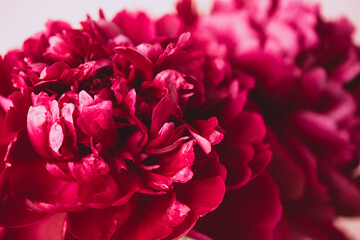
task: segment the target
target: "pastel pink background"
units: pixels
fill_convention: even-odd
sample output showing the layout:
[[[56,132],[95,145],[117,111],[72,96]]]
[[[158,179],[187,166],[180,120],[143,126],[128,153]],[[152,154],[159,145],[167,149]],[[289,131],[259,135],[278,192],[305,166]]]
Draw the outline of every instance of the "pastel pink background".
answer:
[[[68,21],[75,27],[79,27],[79,21],[86,19],[86,14],[89,14],[96,19],[98,15],[98,9],[102,8],[108,18],[112,18],[116,12],[124,8],[131,10],[146,10],[153,17],[159,16],[166,12],[173,12],[176,0],[104,0],[100,1],[94,0],[63,0],[59,1],[43,0],[0,0],[0,55],[4,54],[10,49],[20,47],[23,41],[28,37],[40,30],[42,30],[47,19],[62,20]],[[321,4],[323,14],[329,19],[335,19],[344,16],[348,17],[352,22],[359,29],[354,36],[356,41],[360,44],[360,0],[305,0],[312,2],[317,2]],[[352,240],[360,239],[360,217],[357,220],[340,218],[336,223],[339,228],[345,228],[349,236]],[[199,10],[204,13],[210,11],[211,0],[194,0],[197,5]]]

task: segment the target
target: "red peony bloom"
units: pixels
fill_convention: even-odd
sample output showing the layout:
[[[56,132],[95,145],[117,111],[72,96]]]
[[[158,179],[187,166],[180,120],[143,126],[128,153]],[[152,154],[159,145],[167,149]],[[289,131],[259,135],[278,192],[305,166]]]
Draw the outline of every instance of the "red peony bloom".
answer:
[[[240,85],[239,78],[254,84],[245,73],[232,70],[223,51],[224,47],[211,40],[203,41],[183,32],[186,27],[177,16],[169,15],[155,22],[142,13],[129,13],[122,11],[111,21],[107,21],[101,11],[98,22],[88,18],[82,25],[82,29],[77,30],[63,22],[48,22],[46,30],[26,40],[22,49],[9,52],[1,63],[1,78],[8,86],[1,99],[5,115],[2,121],[3,132],[9,134],[8,138],[2,137],[5,146],[0,188],[0,222],[2,239],[27,239],[27,235],[35,239],[102,239],[170,239],[179,238],[191,230],[199,218],[216,209],[223,199],[225,191],[225,180],[228,189],[238,189],[263,173],[271,158],[270,146],[263,142],[266,132],[262,118],[258,113],[243,110],[249,88]],[[270,180],[270,192],[274,195],[275,217],[264,230],[267,235],[277,222],[281,211],[277,191]],[[164,18],[169,18],[178,23],[176,30],[169,28]],[[258,180],[259,188],[267,188],[268,183]],[[256,218],[250,225],[257,225]],[[227,171],[230,177],[226,179]]]

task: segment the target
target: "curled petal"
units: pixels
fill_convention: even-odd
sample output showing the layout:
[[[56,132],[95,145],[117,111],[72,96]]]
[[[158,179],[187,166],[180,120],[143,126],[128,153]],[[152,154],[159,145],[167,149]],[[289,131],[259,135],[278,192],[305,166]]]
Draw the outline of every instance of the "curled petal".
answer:
[[[48,67],[44,68],[40,75],[40,79],[48,80],[53,79],[59,79],[64,71],[69,69],[70,68],[69,65],[63,62],[57,62],[52,65]]]
[[[55,123],[50,127],[49,138],[49,143],[50,147],[55,153],[59,154],[59,150],[63,143],[64,139],[64,135],[61,124]]]
[[[107,174],[110,170],[109,166],[105,163],[103,159],[99,159],[99,158],[93,155],[88,155],[90,156],[86,156],[81,159],[81,163],[75,162],[70,162],[68,163],[69,169],[72,175],[77,181],[82,182],[90,182],[97,181],[101,180],[103,176]]]
[[[203,138],[207,139],[211,145],[215,145],[221,142],[224,136],[224,135],[219,128],[218,122],[216,117],[212,117],[207,120],[195,120],[193,123],[195,128]]]
[[[139,69],[143,74],[145,78],[145,79],[149,79],[152,77],[153,73],[153,64],[150,59],[149,59],[138,51],[132,48],[120,47],[118,47],[113,50],[122,56],[126,59],[132,64],[133,64],[135,68]]]
[[[153,111],[151,124],[150,133],[155,134],[153,133],[158,132],[163,125],[165,123],[168,121],[170,116],[174,114],[176,109],[179,98],[178,97],[178,93],[177,86],[178,82],[184,79],[175,71],[168,70],[170,71],[164,71],[160,73],[155,77],[154,82],[161,84],[165,89],[165,94],[158,104],[154,107]]]

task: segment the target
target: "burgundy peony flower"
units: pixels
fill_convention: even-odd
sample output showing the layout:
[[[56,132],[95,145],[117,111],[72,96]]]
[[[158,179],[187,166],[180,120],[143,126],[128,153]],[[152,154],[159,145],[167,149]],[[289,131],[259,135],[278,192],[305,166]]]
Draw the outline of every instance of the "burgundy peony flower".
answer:
[[[270,143],[274,155],[268,169],[277,186],[271,185],[269,177],[267,185],[280,190],[282,205],[284,209],[281,221],[275,232],[274,239],[300,239],[307,236],[317,239],[345,239],[344,235],[332,226],[336,215],[359,215],[359,189],[356,171],[359,163],[356,147],[358,143],[358,106],[351,92],[356,93],[356,77],[359,73],[359,59],[358,50],[351,40],[352,26],[345,20],[330,22],[323,20],[319,13],[318,7],[296,1],[285,1],[235,1],[231,3],[216,2],[212,15],[199,18],[188,27],[199,39],[212,39],[230,49],[228,57],[233,71],[243,72],[255,81],[255,88],[246,80],[239,78],[239,84],[250,91],[249,98],[244,109],[258,112],[263,116],[268,129],[266,138]],[[253,206],[252,214],[256,213],[255,203],[243,203],[244,199],[234,200],[244,191],[253,191],[248,188],[265,177],[259,177],[260,179],[240,190],[227,192],[223,203],[219,208],[198,224],[200,230],[212,236],[237,236],[250,239],[265,239],[264,236],[244,235],[237,229],[247,221],[233,209],[243,210]],[[269,194],[270,198],[268,203],[272,210],[276,209],[274,202],[277,194]],[[272,226],[259,223],[259,226]],[[231,179],[230,171],[227,179]],[[216,224],[223,228],[215,228]]]
[[[1,118],[4,159],[0,184],[0,224],[3,228],[0,233],[2,239],[79,239],[177,239],[189,232],[199,218],[216,209],[223,199],[226,188],[235,189],[251,184],[236,197],[248,204],[264,195],[247,196],[246,191],[261,191],[272,195],[270,204],[271,209],[260,235],[269,236],[279,219],[281,208],[277,190],[269,176],[263,173],[271,158],[270,146],[263,141],[266,134],[265,125],[259,113],[243,110],[249,90],[254,84],[253,79],[242,71],[233,71],[227,60],[227,50],[213,39],[199,39],[184,31],[196,20],[196,13],[187,13],[188,3],[179,6],[179,11],[193,19],[183,24],[182,19],[174,15],[168,15],[154,22],[144,13],[119,12],[112,21],[106,20],[102,12],[98,21],[89,18],[82,23],[82,29],[78,30],[63,22],[48,21],[45,30],[26,40],[21,49],[8,52],[1,63],[1,78],[8,86],[1,99],[2,107],[6,115]],[[247,226],[255,230],[264,214],[259,212]],[[177,28],[170,28],[168,23],[174,23]]]

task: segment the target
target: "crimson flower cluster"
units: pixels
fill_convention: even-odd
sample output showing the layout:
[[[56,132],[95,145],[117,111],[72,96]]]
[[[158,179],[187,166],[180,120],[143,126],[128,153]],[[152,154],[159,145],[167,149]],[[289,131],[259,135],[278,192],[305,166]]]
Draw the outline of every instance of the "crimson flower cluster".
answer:
[[[191,230],[198,218],[212,211],[220,204],[224,197],[227,172],[223,162],[234,166],[231,170],[236,177],[228,180],[229,188],[239,188],[263,171],[270,159],[269,145],[264,143],[265,127],[259,114],[242,110],[239,106],[245,104],[246,91],[241,89],[235,79],[239,77],[237,73],[232,71],[224,55],[216,53],[216,49],[204,49],[187,31],[178,36],[165,36],[165,26],[148,18],[144,13],[128,13],[124,11],[119,13],[109,22],[100,11],[100,19],[96,21],[89,17],[78,31],[62,21],[48,21],[45,30],[27,39],[21,49],[10,51],[1,60],[2,102],[2,148],[0,218],[2,239],[148,239],[170,239],[179,238]],[[243,157],[246,161],[225,158],[235,153]],[[232,129],[230,122],[240,126],[236,129]],[[223,140],[226,131],[233,132]],[[227,83],[218,87],[221,80]],[[205,80],[213,82],[205,86]]]
[[[158,19],[152,19],[143,12],[120,11],[111,21],[100,11],[98,20],[87,17],[78,30],[61,21],[47,21],[45,30],[27,39],[20,49],[12,50],[0,58],[0,158],[0,239],[68,240],[81,239],[179,239],[185,236],[195,239],[278,239],[347,239],[347,235],[334,226],[336,216],[360,216],[359,154],[360,140],[360,50],[352,41],[353,26],[346,20],[328,21],[323,19],[318,6],[294,0],[270,0],[260,1],[234,0],[230,2],[214,1],[212,13],[200,15],[189,0],[181,0],[176,5],[177,13],[167,14]]]

